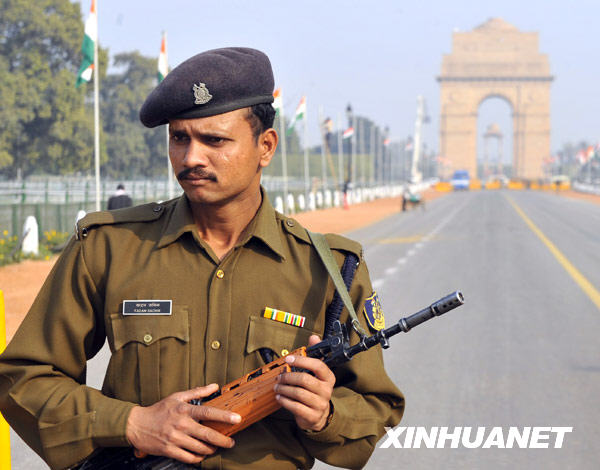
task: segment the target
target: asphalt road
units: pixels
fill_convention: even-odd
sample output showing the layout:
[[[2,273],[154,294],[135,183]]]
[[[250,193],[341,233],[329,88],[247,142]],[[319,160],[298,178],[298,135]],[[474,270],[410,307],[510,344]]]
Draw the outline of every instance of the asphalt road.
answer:
[[[373,226],[351,233],[351,237],[363,243],[374,286],[379,293],[388,326],[456,289],[464,292],[466,305],[390,340],[391,348],[385,352],[386,369],[406,395],[407,405],[402,425],[428,428],[446,426],[453,430],[455,426],[485,427],[488,431],[495,427],[558,426],[573,427],[560,449],[462,449],[396,449],[377,449],[368,464],[367,469],[405,468],[410,469],[520,468],[535,469],[596,469],[600,460],[600,444],[595,434],[600,417],[600,303],[593,301],[594,287],[600,290],[600,206],[547,193],[497,191],[455,193],[429,203],[425,211],[419,209],[397,214]],[[13,469],[47,468],[17,439],[13,439]],[[100,387],[103,364],[102,357],[89,365],[90,382]],[[525,221],[524,216],[539,229],[537,235]],[[578,284],[568,270],[580,275]],[[331,468],[319,462],[315,469]],[[593,286],[585,288],[585,279]]]
[[[406,410],[401,426],[446,427],[491,427],[560,426],[573,427],[560,449],[463,449],[396,448],[376,449],[366,468],[371,469],[513,469],[597,469],[600,461],[600,444],[596,435],[600,418],[600,305],[596,305],[518,213],[511,201],[591,284],[600,290],[600,206],[545,193],[497,191],[451,194],[430,204],[425,212],[418,210],[394,216],[374,226],[350,234],[364,244],[366,258],[389,325],[453,291],[462,290],[466,305],[394,338],[385,354],[386,370],[406,395]],[[330,468],[320,464],[316,468]]]

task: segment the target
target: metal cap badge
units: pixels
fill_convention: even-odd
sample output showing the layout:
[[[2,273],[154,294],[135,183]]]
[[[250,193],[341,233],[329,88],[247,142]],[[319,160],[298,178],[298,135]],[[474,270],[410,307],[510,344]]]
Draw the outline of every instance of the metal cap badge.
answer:
[[[208,102],[212,99],[212,96],[204,83],[201,83],[198,85],[194,83],[193,88],[194,95],[195,99],[195,104],[200,105],[206,104]]]

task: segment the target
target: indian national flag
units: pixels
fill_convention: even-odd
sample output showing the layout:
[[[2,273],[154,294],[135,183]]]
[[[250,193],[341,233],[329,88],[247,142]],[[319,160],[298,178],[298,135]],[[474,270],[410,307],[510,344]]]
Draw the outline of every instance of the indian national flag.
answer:
[[[278,114],[283,107],[283,104],[281,92],[281,88],[277,88],[273,93],[274,101],[272,105],[276,111]]]
[[[96,4],[96,0],[92,0],[90,13],[85,23],[84,33],[84,37],[81,50],[83,55],[83,60],[77,76],[76,87],[79,87],[84,82],[88,82],[91,80],[94,67],[94,53],[95,43],[97,40],[97,25]]]
[[[161,44],[160,52],[158,60],[158,83],[162,82],[168,73],[168,65],[167,50],[167,46],[166,33],[163,33]]]
[[[296,123],[297,122],[305,118],[306,112],[306,98],[304,95],[301,99],[299,104],[296,110],[294,117],[291,121],[289,125],[287,130],[287,134],[291,133]]]
[[[587,158],[588,160],[594,158],[595,154],[595,151],[594,146],[589,146],[587,150]]]
[[[343,134],[343,139],[347,139],[352,137],[354,134],[354,128],[352,127],[350,127],[344,131]]]

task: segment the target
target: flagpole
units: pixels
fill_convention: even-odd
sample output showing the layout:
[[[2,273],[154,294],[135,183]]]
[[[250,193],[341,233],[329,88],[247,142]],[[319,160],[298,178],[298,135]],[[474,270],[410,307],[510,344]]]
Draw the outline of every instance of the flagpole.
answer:
[[[360,131],[360,135],[357,135],[358,141],[360,145],[359,146],[360,156],[361,160],[360,164],[361,176],[361,187],[365,188],[366,176],[366,161],[365,150],[364,127],[364,119],[361,118],[357,126],[359,131]]]
[[[327,179],[326,158],[325,154],[326,150],[326,130],[324,129],[323,112],[323,108],[321,104],[318,109],[318,118],[322,141],[321,146],[322,180],[322,189],[324,192],[327,188]]]
[[[369,144],[369,155],[371,162],[371,184],[379,185],[378,171],[379,171],[378,163],[375,157],[374,146],[374,123],[371,123],[370,129]]]
[[[343,124],[341,112],[338,116],[338,168],[340,187],[339,189],[342,190],[344,183],[343,158]]]
[[[351,121],[351,126],[353,130],[351,138],[351,158],[352,162],[351,167],[351,176],[350,181],[351,179],[352,184],[356,184],[356,155],[357,137],[356,120],[354,114],[352,114]]]
[[[284,210],[286,214],[289,214],[291,209],[288,205],[288,186],[287,163],[287,154],[286,143],[285,122],[284,115],[283,100],[281,96],[281,106],[279,110],[279,119],[281,139],[282,163],[282,170],[284,193]]]
[[[309,173],[309,167],[308,144],[307,119],[307,115],[306,96],[305,99],[305,109],[303,118],[304,128],[304,162],[305,184],[305,195],[307,202],[310,188]]]
[[[94,42],[94,121],[94,152],[95,174],[96,196],[96,211],[100,211],[101,207],[100,200],[100,151],[99,128],[99,74],[98,51],[98,44],[99,40],[98,33]],[[98,31],[98,2],[95,0],[96,26],[96,31]]]
[[[168,198],[173,200],[174,196],[174,179],[173,168],[170,162],[169,153],[169,126],[168,123],[165,127],[166,141],[167,170],[167,178]],[[165,46],[165,57],[167,50],[167,35],[166,31],[163,31],[163,38]],[[168,63],[168,59],[165,61]],[[168,66],[167,64],[167,72],[168,70]]]

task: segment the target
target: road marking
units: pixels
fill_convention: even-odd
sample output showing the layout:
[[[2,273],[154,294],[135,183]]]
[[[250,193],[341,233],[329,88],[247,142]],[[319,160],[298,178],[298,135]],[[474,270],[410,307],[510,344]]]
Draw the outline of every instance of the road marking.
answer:
[[[383,239],[382,239],[377,242],[380,244],[394,244],[409,243],[413,243],[418,242],[424,238],[420,235],[413,235],[415,236],[399,237]]]
[[[383,239],[378,242],[379,244],[392,243],[409,243],[409,238],[414,242],[426,242],[431,240],[441,231],[443,227],[453,219],[459,211],[465,207],[470,199],[466,199],[460,206],[454,208],[454,210],[449,214],[430,232],[424,236],[418,236],[398,238]],[[410,256],[417,251],[413,248],[407,252],[406,256],[397,260],[398,265],[404,265],[407,261],[407,256]],[[375,290],[383,286],[387,278],[372,280],[372,285]],[[386,275],[390,269],[397,269],[395,268],[389,268],[385,270]],[[418,245],[422,245],[422,243],[417,243]],[[397,241],[402,240],[404,241]]]
[[[561,265],[597,307],[600,310],[600,293],[592,284],[566,257],[544,234],[531,220],[515,202],[510,197],[505,196],[514,209],[530,228],[546,246]]]

